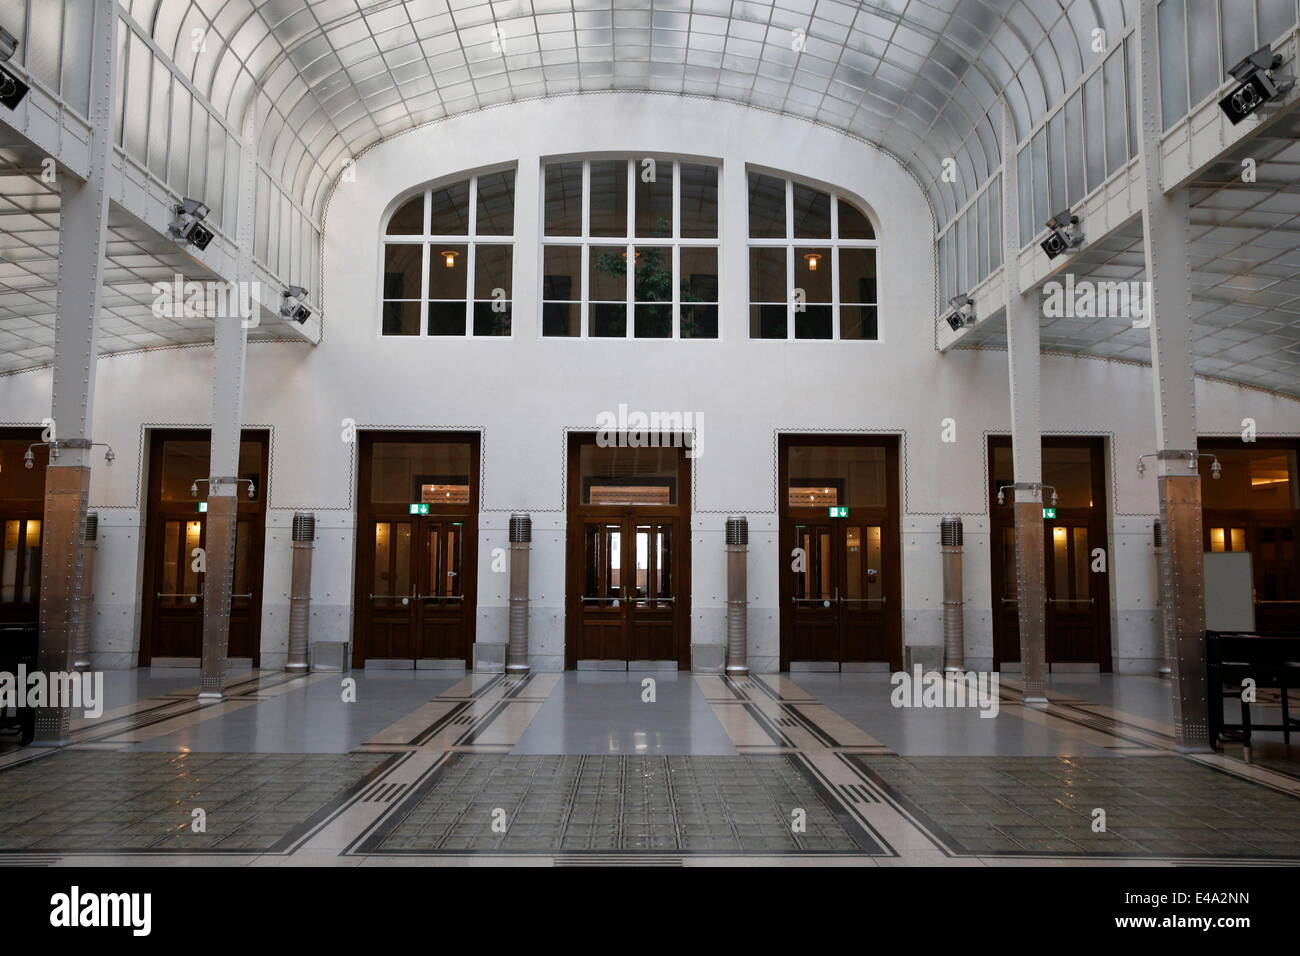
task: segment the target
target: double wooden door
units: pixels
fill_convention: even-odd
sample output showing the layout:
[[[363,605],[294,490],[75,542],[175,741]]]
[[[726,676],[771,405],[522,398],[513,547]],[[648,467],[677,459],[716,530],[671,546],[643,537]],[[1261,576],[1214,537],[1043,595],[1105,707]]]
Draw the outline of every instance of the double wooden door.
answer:
[[[474,537],[464,515],[404,515],[394,513],[369,516],[363,531],[370,546],[363,556],[362,578],[370,583],[361,605],[366,622],[366,655],[368,659],[456,662],[469,663],[472,642]]]
[[[577,660],[677,661],[678,583],[682,573],[678,545],[682,532],[677,518],[644,513],[581,519],[577,579],[581,593],[572,595],[570,611],[577,619]]]
[[[845,519],[810,520],[787,517],[782,525],[783,554],[790,556],[785,566],[783,596],[787,640],[782,644],[788,662],[884,662],[892,660],[889,600],[894,566],[886,552],[886,524]]]

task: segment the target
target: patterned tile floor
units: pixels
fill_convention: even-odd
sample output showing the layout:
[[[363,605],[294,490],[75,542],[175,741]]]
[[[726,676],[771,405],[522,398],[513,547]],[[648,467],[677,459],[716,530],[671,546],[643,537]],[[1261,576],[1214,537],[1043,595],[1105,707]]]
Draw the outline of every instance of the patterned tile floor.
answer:
[[[791,759],[784,757],[518,756],[466,754],[454,757],[395,817],[395,825],[374,837],[368,852],[518,852],[643,851],[749,853],[879,852],[879,847],[857,824],[833,809]],[[801,833],[792,825],[795,810],[804,810],[807,824]],[[508,823],[508,833],[494,832],[493,813]]]
[[[116,850],[223,851],[264,851],[297,833],[317,812],[339,799],[385,760],[378,755],[309,755],[150,753],[66,751],[0,772],[0,848],[99,852]],[[205,811],[206,832],[193,832],[194,809]]]
[[[1149,757],[897,757],[855,756],[854,760],[959,853],[1155,856],[1206,856],[1300,859],[1300,804],[1292,797],[1172,755]],[[1106,832],[1092,832],[1093,810],[1099,807],[1106,811]]]

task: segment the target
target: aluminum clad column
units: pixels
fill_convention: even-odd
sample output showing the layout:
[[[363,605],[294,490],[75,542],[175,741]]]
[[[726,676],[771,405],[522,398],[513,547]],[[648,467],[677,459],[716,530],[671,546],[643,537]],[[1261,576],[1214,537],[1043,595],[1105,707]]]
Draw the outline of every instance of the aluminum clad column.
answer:
[[[315,515],[308,512],[298,512],[293,515],[292,536],[292,560],[288,646],[286,670],[304,672],[308,669],[309,631],[312,563],[315,534]]]
[[[727,577],[726,654],[725,673],[735,678],[749,675],[747,660],[747,573],[748,527],[747,517],[737,516],[727,518],[725,537],[727,557]]]
[[[506,651],[506,672],[521,675],[529,673],[528,652],[529,582],[529,566],[532,532],[531,517],[527,514],[519,513],[511,515],[509,522],[510,566],[510,585],[508,639]]]
[[[943,591],[944,660],[944,672],[964,672],[964,595],[962,566],[963,530],[961,518],[956,516],[942,518],[940,529],[940,539],[942,559]]]

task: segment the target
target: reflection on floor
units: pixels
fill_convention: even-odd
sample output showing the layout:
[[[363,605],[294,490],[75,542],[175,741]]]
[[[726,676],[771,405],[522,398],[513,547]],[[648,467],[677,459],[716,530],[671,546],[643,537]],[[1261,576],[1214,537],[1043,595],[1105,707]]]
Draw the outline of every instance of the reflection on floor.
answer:
[[[982,717],[977,708],[895,708],[888,674],[765,675],[739,679],[681,673],[579,672],[517,676],[419,671],[379,671],[300,675],[252,670],[234,675],[225,701],[198,702],[195,670],[108,674],[104,715],[74,720],[72,745],[60,751],[11,748],[0,754],[0,863],[138,862],[240,865],[372,865],[486,862],[694,865],[720,862],[886,866],[1220,861],[1300,863],[1300,763],[1278,734],[1258,734],[1248,764],[1239,744],[1214,755],[1184,756],[1174,752],[1168,684],[1153,678],[1069,674],[1052,677],[1048,704],[1026,705],[1014,677],[1003,680],[997,717]]]

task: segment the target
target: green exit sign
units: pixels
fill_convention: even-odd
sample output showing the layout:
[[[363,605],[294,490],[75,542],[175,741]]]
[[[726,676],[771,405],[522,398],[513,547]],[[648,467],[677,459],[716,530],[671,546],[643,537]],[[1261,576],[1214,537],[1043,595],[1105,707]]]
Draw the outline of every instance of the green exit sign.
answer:
[[[828,515],[832,518],[847,518],[849,515],[849,511],[848,507],[840,506],[830,506],[828,509]]]
[[[198,502],[197,509],[199,513],[206,513],[208,509],[208,504],[205,500],[204,502]]]
[[[408,513],[412,515],[429,515],[429,503],[409,503]]]
[[[1056,508],[1046,507],[1043,510],[1043,515],[1044,519],[1056,519]]]

